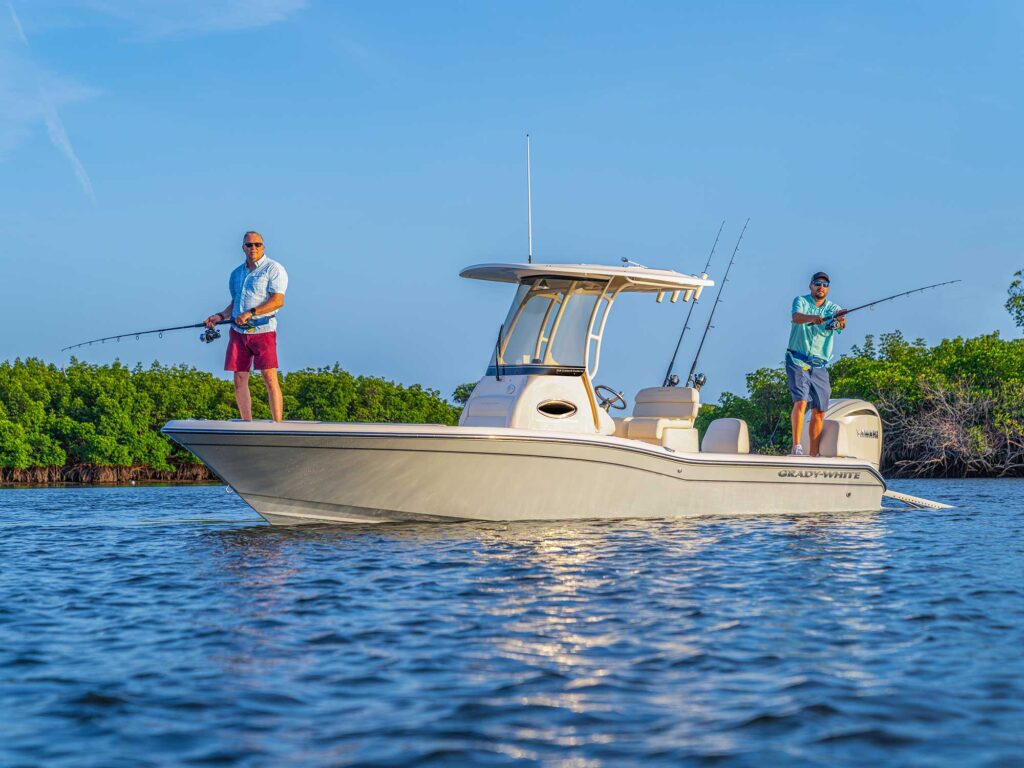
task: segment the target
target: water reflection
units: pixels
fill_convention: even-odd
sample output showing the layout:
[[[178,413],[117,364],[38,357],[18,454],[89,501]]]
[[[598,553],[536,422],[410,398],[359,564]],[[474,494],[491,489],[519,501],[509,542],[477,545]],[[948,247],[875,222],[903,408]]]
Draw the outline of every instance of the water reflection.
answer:
[[[982,749],[993,764],[1010,760],[1024,699],[1019,628],[1024,611],[1020,534],[1024,493],[971,511],[505,524],[485,523],[282,528],[246,524],[253,516],[239,501],[212,490],[161,489],[88,495],[40,496],[40,511],[0,494],[0,519],[14,521],[0,538],[0,581],[0,708],[14,724],[0,751],[0,764],[60,764],[50,749],[83,755],[98,743],[130,745],[139,762],[305,764],[532,761],[592,764],[788,763],[967,764]]]

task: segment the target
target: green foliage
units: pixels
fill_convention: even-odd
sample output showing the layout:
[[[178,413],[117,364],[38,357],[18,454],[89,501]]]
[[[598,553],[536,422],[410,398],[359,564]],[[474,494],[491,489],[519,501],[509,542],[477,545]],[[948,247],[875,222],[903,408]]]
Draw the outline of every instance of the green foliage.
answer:
[[[407,387],[375,377],[353,376],[336,365],[328,368],[307,369],[287,374],[282,377],[282,389],[285,402],[285,417],[294,419],[351,422],[422,423],[456,424],[461,410],[442,400],[439,392],[416,385]],[[265,390],[260,379],[259,388],[253,387],[254,407],[257,395],[265,399]]]
[[[1024,328],[1024,279],[1024,272],[1018,271],[1014,273],[1014,279],[1011,283],[1008,289],[1009,298],[1004,306],[1013,317],[1015,322],[1018,327]]]
[[[921,338],[910,343],[899,331],[881,335],[877,340],[871,335],[830,367],[833,396],[865,399],[878,406],[886,431],[882,469],[916,475],[969,475],[1020,474],[1024,465],[1024,339],[1004,340],[996,333],[970,338],[945,339],[931,348]],[[696,425],[702,429],[715,418],[734,417],[747,420],[753,449],[763,452],[784,452],[789,441],[791,401],[786,386],[784,370],[767,368],[747,375],[747,397],[724,393],[718,406],[703,406]]]
[[[751,450],[761,453],[784,453],[789,449],[790,437],[789,417],[791,403],[784,371],[780,369],[762,368],[746,376],[747,398],[728,392],[723,392],[718,405],[703,405],[695,424],[702,433],[711,421],[718,418],[739,418],[747,422],[751,443]]]
[[[450,398],[456,403],[463,406],[467,403],[475,388],[477,382],[471,382],[458,385]]]
[[[232,383],[184,365],[128,368],[116,362],[110,365],[93,365],[73,359],[65,369],[34,359],[0,363],[0,469],[54,468],[80,464],[107,467],[139,467],[168,472],[180,465],[199,462],[158,432],[167,420],[187,418],[224,419],[237,418]],[[330,368],[302,370],[281,376],[286,418],[299,419],[456,424],[461,410],[444,401],[437,392],[416,385],[405,387],[382,379],[351,375],[336,365]],[[251,388],[255,418],[270,418],[262,377],[254,375]]]

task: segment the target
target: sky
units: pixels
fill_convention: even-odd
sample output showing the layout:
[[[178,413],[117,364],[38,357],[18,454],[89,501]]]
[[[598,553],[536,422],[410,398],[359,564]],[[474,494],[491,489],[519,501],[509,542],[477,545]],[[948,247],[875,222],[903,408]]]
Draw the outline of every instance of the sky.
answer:
[[[227,274],[241,262],[241,233],[256,228],[291,276],[278,334],[282,370],[332,365],[442,392],[481,376],[513,292],[510,286],[460,279],[457,272],[471,263],[526,260],[527,244],[525,134],[532,134],[534,261],[616,264],[624,256],[648,266],[700,272],[721,222],[726,221],[710,276],[719,279],[745,220],[750,221],[698,367],[709,377],[703,400],[743,390],[745,373],[781,362],[789,332],[789,305],[817,269],[831,274],[831,298],[846,307],[943,279],[964,282],[852,315],[836,351],[893,329],[928,341],[993,332],[1019,335],[1003,305],[1013,272],[1024,267],[1024,98],[1024,5],[1013,2],[718,2],[343,3],[311,0],[0,0],[0,152],[0,222],[6,327],[0,359],[35,357],[63,365],[72,358],[60,348],[89,338],[196,322],[227,305]],[[627,392],[661,383],[688,306],[627,295],[612,310],[597,381]],[[200,344],[197,331],[76,349],[88,362],[183,363],[222,375],[224,343]],[[685,378],[714,297],[705,293],[676,365]]]

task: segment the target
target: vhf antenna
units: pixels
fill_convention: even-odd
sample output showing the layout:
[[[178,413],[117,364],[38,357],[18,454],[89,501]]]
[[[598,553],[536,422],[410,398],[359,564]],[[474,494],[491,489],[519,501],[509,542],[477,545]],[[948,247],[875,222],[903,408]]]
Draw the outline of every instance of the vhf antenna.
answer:
[[[704,384],[703,375],[695,377],[695,373],[698,363],[700,354],[709,331],[712,326],[712,321],[726,283],[737,252],[750,219],[748,218],[745,223],[736,244],[718,291],[715,302],[712,307],[706,327],[687,378],[686,386],[692,386],[696,384],[697,378],[702,379],[697,389]]]
[[[532,263],[533,248],[532,247],[532,190],[531,167],[531,154],[530,135],[526,134],[527,163],[528,201],[528,263]]]
[[[685,333],[689,328],[689,324],[694,308],[698,301],[695,297],[691,303],[679,338],[665,376],[663,387],[675,386],[672,382],[673,372],[674,365]],[[702,280],[708,278],[708,270],[718,242],[725,223],[725,219],[723,219],[717,234],[706,264],[701,276]],[[674,382],[678,384],[678,376]]]

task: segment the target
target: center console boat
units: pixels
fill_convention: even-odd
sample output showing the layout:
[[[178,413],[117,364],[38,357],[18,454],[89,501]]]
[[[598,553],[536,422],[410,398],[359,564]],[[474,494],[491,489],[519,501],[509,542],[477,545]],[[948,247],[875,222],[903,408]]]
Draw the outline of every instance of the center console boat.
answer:
[[[613,304],[627,294],[642,294],[670,304],[696,300],[712,282],[707,277],[636,266],[508,264],[471,265],[461,277],[515,284],[516,293],[492,353],[490,364],[466,403],[458,425],[181,420],[168,422],[162,431],[194,454],[271,524],[484,520],[503,521],[603,518],[657,518],[719,514],[787,514],[878,510],[887,487],[879,471],[883,428],[876,408],[862,400],[835,400],[826,415],[819,458],[751,454],[746,422],[728,417],[711,422],[702,437],[694,425],[700,406],[698,387],[653,387],[639,390],[628,416],[623,395],[596,382],[604,333]]]

